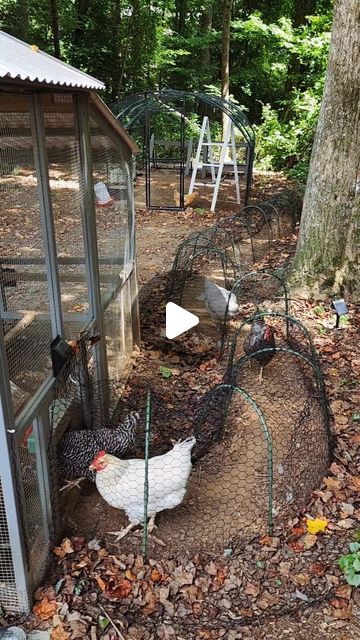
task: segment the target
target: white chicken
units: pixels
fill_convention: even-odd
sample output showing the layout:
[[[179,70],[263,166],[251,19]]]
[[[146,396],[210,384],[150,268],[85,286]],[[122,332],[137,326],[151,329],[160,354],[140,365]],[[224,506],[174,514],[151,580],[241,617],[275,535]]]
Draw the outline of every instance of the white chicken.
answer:
[[[204,294],[205,304],[210,314],[214,316],[219,320],[224,320],[225,316],[232,318],[238,314],[240,310],[235,294],[230,292],[226,289],[214,283],[207,278],[205,278],[204,289]]]
[[[110,506],[123,509],[126,513],[130,521],[129,525],[120,531],[108,532],[117,536],[116,541],[125,537],[131,530],[144,521],[144,499],[145,465],[144,459],[135,459],[123,460],[102,451],[94,458],[89,470],[96,471],[96,485],[100,494]],[[171,450],[163,455],[153,457],[149,459],[148,470],[148,479],[149,493],[147,511],[149,519],[149,531],[155,528],[155,518],[157,513],[166,509],[173,509],[181,503],[185,495],[187,482],[191,471],[191,451],[196,442],[195,437],[190,437],[185,440],[175,444]]]

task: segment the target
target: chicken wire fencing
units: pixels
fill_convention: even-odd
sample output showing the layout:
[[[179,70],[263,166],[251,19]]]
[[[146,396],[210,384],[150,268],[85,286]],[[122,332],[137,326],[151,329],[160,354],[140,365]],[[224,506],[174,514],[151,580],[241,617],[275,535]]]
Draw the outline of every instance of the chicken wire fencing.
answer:
[[[157,557],[163,548],[174,558],[185,550],[189,553],[205,552],[222,555],[226,551],[233,553],[254,535],[276,532],[288,516],[299,513],[313,490],[318,487],[328,467],[331,448],[331,438],[324,386],[315,349],[306,330],[298,320],[280,312],[259,313],[244,321],[234,337],[224,381],[191,401],[177,401],[175,410],[173,392],[151,388],[146,382],[134,382],[122,388],[110,381],[102,383],[113,398],[106,429],[100,419],[99,398],[105,391],[96,381],[87,385],[85,391],[92,396],[86,400],[85,409],[92,405],[90,425],[80,402],[75,401],[71,421],[64,421],[64,408],[70,404],[66,397],[70,384],[70,397],[77,399],[81,385],[74,385],[75,369],[60,382],[53,410],[52,464],[61,478],[56,487],[57,493],[65,481],[86,476],[89,489],[83,493],[60,493],[59,510],[62,528],[70,518],[86,537],[104,537],[110,546]],[[84,369],[77,355],[77,371]],[[259,376],[261,366],[264,370],[261,380]]]
[[[130,451],[119,459],[102,450],[91,464],[100,498],[96,495],[89,508],[84,497],[81,503],[82,533],[90,508],[92,520],[87,535],[105,538],[108,545],[154,557],[161,555],[163,549],[173,557],[186,553],[206,552],[217,555],[234,552],[255,535],[275,532],[290,514],[299,513],[311,493],[320,483],[329,461],[330,442],[326,412],[320,396],[323,392],[312,366],[305,356],[290,349],[285,353],[278,346],[271,363],[267,363],[262,384],[258,379],[258,352],[250,355],[247,361],[238,365],[232,375],[233,382],[224,382],[207,391],[194,409],[193,417],[180,416],[161,396],[146,385],[129,389],[125,404],[127,412],[135,407],[140,417],[140,431],[143,436],[135,458]],[[282,369],[281,376],[274,371],[274,364]],[[288,392],[289,384],[293,386],[294,394]]]
[[[2,464],[0,475],[0,605],[7,610],[27,610],[32,591],[43,573],[51,543],[52,519],[51,484],[47,442],[51,429],[50,407],[53,399],[54,385],[51,343],[57,335],[71,342],[87,327],[101,335],[101,340],[92,347],[93,375],[100,380],[111,378],[119,381],[124,378],[134,344],[139,338],[134,244],[134,210],[131,148],[111,123],[111,114],[105,117],[96,100],[84,94],[38,91],[36,95],[16,93],[11,89],[2,93],[0,112],[0,176],[2,231],[0,242],[0,311],[2,326],[0,358],[2,370],[1,396],[3,417],[1,426]],[[83,389],[73,391],[71,402],[63,407],[65,414],[77,402],[85,405]],[[104,208],[103,193],[94,188],[101,181],[109,197]],[[103,392],[101,405],[105,411],[112,394]]]

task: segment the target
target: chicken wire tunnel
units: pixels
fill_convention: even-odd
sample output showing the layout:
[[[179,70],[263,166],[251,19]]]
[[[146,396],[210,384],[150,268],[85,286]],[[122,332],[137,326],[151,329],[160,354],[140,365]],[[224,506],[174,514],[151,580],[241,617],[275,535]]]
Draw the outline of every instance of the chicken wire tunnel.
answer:
[[[31,595],[45,568],[50,546],[54,516],[51,498],[51,477],[47,452],[55,385],[51,344],[58,336],[77,345],[78,335],[85,331],[100,337],[87,352],[88,382],[101,380],[99,403],[103,410],[101,420],[108,411],[111,393],[107,380],[122,380],[134,345],[139,342],[135,253],[132,157],[138,149],[94,91],[103,88],[102,83],[0,32],[0,54],[8,64],[2,67],[0,83],[0,176],[2,232],[0,243],[0,313],[1,317],[0,346],[1,379],[0,428],[1,459],[0,480],[0,604],[5,610],[26,611],[30,607]],[[62,409],[63,415],[73,402],[72,397]]]

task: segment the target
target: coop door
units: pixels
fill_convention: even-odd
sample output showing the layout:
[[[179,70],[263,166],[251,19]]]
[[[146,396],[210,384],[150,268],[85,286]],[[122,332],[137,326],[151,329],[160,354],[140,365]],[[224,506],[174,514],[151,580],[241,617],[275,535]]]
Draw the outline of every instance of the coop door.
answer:
[[[184,179],[186,156],[184,133],[184,113],[178,110],[169,113],[157,112],[148,114],[146,129],[146,174],[145,178],[146,198],[146,205],[150,209],[180,210],[184,208]]]

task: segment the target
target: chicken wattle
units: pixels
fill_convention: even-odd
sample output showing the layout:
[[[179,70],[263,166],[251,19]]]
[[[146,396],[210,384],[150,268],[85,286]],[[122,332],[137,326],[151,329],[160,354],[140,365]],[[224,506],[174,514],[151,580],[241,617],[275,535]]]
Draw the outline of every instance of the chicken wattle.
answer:
[[[133,528],[144,521],[144,494],[145,472],[145,459],[137,459],[122,460],[105,452],[101,451],[95,458],[90,466],[90,470],[96,471],[96,484],[100,494],[109,505],[124,510],[130,520],[130,524],[120,532],[113,532],[119,541]],[[165,454],[150,458],[148,465],[148,481],[149,489],[147,511],[151,529],[154,525],[155,514],[166,509],[173,509],[183,501],[186,491],[186,486],[191,470],[191,451],[196,441],[195,437],[190,437],[185,440],[175,444],[173,448]]]

